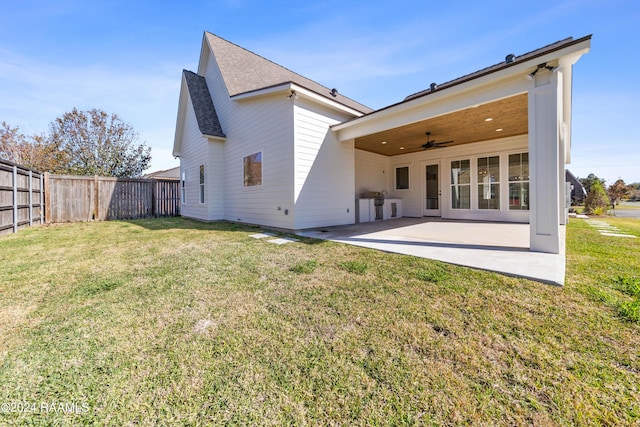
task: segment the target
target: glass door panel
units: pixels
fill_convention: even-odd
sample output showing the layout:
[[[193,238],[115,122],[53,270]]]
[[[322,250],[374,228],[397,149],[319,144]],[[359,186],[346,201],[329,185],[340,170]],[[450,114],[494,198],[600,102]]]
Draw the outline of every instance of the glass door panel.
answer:
[[[424,214],[426,216],[440,216],[440,194],[439,171],[439,164],[431,164],[425,166],[426,178],[426,196]]]

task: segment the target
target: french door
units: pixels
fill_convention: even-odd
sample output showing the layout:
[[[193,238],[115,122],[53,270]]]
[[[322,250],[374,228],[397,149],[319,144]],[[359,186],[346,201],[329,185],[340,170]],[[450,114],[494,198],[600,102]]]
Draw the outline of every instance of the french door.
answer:
[[[440,170],[439,163],[434,163],[425,165],[425,177],[426,181],[425,190],[424,216],[428,216],[437,217],[441,216],[440,203],[441,205],[441,193],[439,175]]]

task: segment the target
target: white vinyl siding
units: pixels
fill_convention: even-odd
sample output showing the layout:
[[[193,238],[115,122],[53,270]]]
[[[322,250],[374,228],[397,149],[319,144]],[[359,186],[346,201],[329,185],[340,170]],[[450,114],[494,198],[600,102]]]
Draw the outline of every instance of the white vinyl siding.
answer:
[[[363,192],[389,190],[390,164],[390,158],[386,156],[381,155],[366,151],[355,149],[355,199],[359,198]]]
[[[331,109],[301,96],[297,99],[279,92],[251,98],[230,99],[214,57],[206,47],[198,71],[205,77],[222,129],[227,137],[222,141],[203,138],[199,131],[191,104],[186,110],[181,158],[181,166],[189,178],[185,184],[184,216],[206,219],[220,219],[290,229],[297,229],[328,225],[355,223],[354,152],[353,142],[339,143],[330,129],[331,125],[350,119],[351,115]],[[262,166],[260,185],[245,186],[244,173],[244,157],[261,152]],[[199,166],[205,162],[205,204],[199,205]]]
[[[224,174],[225,170],[224,163],[224,152],[225,142],[217,140],[208,140],[208,152],[207,165],[205,168],[205,180],[208,214],[208,220],[217,220],[224,219]]]
[[[294,191],[293,126],[293,101],[283,94],[277,94],[241,101],[237,101],[230,99],[216,63],[208,53],[208,59],[203,66],[205,76],[219,120],[227,138],[224,144],[224,176],[220,184],[221,193],[224,197],[224,218],[228,220],[290,229],[294,228],[294,206],[293,195]],[[262,152],[263,161],[262,186],[245,187],[243,177],[243,157],[257,152]]]
[[[295,106],[295,195],[296,217],[295,228],[300,229],[333,225],[351,224],[355,222],[355,208],[354,151],[353,144],[348,142],[339,143],[329,126],[350,118],[345,114],[339,114],[307,101],[298,99]]]
[[[181,166],[181,174],[185,174],[189,178],[185,182],[183,198],[184,204],[181,209],[182,216],[200,219],[209,219],[206,205],[199,203],[199,194],[200,190],[199,177],[199,167],[202,163],[202,159],[207,158],[208,150],[208,144],[207,139],[203,137],[198,127],[193,107],[190,100],[187,103],[183,135],[183,141],[180,160]]]

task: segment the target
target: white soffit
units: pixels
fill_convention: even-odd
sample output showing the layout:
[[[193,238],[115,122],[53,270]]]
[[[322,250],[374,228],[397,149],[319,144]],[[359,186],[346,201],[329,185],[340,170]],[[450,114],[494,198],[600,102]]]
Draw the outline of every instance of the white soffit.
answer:
[[[590,36],[577,43],[573,42],[567,46],[499,69],[493,72],[447,87],[438,90],[432,94],[427,94],[410,100],[401,102],[340,124],[332,126],[332,130],[338,134],[339,140],[353,139],[383,130],[404,125],[409,123],[471,107],[475,105],[511,96],[526,91],[528,87],[526,76],[541,63],[553,63],[565,66],[574,64],[583,54],[588,52],[590,48]],[[565,104],[571,102],[571,84],[565,82]],[[572,73],[567,73],[569,79]]]

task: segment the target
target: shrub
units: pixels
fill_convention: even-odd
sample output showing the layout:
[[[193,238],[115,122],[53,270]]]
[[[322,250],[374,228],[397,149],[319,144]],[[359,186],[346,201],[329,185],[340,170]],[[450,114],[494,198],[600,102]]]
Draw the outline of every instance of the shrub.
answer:
[[[597,180],[592,183],[591,188],[589,192],[585,201],[585,209],[586,213],[600,215],[604,214],[606,210],[610,203],[609,199],[603,187],[600,182]]]

